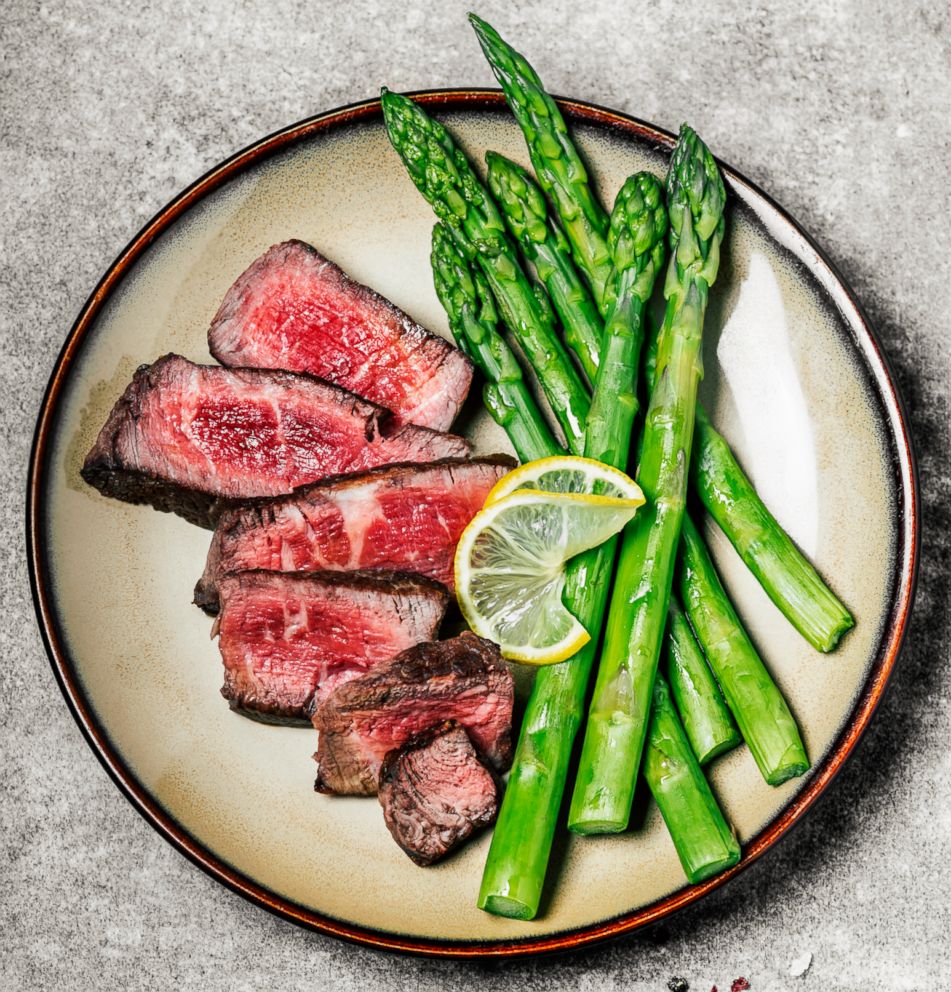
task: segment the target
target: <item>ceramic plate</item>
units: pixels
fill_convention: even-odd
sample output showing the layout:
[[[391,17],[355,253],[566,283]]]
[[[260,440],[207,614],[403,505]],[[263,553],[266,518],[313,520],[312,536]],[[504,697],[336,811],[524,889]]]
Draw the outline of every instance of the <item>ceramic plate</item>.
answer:
[[[39,620],[62,689],[90,744],[128,798],[163,835],[211,875],[265,907],[306,926],[377,946],[437,954],[517,954],[576,946],[635,929],[695,900],[742,869],[781,837],[814,804],[866,727],[896,659],[912,600],[917,546],[917,495],[908,433],[888,366],[855,300],[806,233],[735,170],[724,169],[731,193],[724,261],[707,320],[704,398],[768,504],[854,613],[858,625],[833,655],[818,655],[785,622],[718,532],[708,534],[732,597],[799,719],[814,768],[809,775],[775,790],[764,784],[746,748],[715,763],[711,781],[744,846],[741,865],[704,885],[688,887],[656,807],[635,811],[636,828],[621,836],[558,840],[541,913],[532,923],[496,918],[477,910],[475,901],[489,837],[484,836],[438,867],[419,869],[392,843],[376,801],[318,796],[313,792],[315,736],[311,730],[265,726],[232,713],[220,696],[221,666],[207,617],[189,603],[210,535],[172,516],[106,499],[79,480],[82,458],[136,367],[172,350],[207,363],[206,329],[226,289],[254,258],[276,241],[303,238],[437,332],[448,331],[429,276],[428,253],[433,217],[386,140],[378,100],[319,116],[261,141],[202,178],[158,215],[118,259],[91,296],[59,357],[38,422],[29,493],[31,565]],[[568,101],[562,104],[605,202],[610,203],[625,176],[640,168],[665,173],[671,135],[616,113]],[[528,165],[521,135],[496,91],[452,91],[420,95],[477,160],[491,147]],[[509,449],[505,437],[472,403],[464,426],[482,453]]]

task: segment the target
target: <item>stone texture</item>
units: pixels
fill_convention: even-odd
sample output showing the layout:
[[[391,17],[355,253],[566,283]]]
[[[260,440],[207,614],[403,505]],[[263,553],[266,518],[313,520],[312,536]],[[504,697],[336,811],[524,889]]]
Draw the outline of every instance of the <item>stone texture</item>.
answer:
[[[8,0],[0,26],[0,232],[0,392],[3,620],[0,626],[0,989],[363,989],[550,988],[663,990],[670,975],[683,975],[697,991],[745,976],[755,989],[891,990],[951,987],[948,850],[951,846],[951,802],[948,558],[951,553],[948,311],[951,123],[951,16],[943,4],[869,1],[686,5],[669,0],[642,3],[483,2],[478,9],[533,56],[551,89],[613,106],[673,129],[688,116],[715,149],[783,203],[822,243],[864,302],[894,365],[916,434],[924,496],[924,555],[914,626],[896,678],[866,739],[831,791],[793,836],[726,889],[651,932],[566,958],[481,966],[380,955],[299,930],[253,907],[205,877],[156,835],[122,799],[84,743],[56,688],[34,622],[24,555],[22,504],[31,432],[45,382],[69,325],[95,282],[128,238],[177,191],[239,146],[313,112],[373,95],[382,81],[395,90],[493,82],[464,19],[466,4],[350,2],[110,3]],[[815,956],[805,977],[791,978],[789,969],[807,951]]]

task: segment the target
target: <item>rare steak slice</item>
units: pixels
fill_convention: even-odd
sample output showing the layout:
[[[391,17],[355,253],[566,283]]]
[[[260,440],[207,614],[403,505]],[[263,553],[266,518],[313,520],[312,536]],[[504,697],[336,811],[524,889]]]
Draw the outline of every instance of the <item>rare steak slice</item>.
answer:
[[[443,338],[432,334],[379,294],[354,280],[310,245],[293,239],[274,246],[253,262],[228,291],[211,325],[208,336],[211,353],[224,365],[275,368],[306,372],[335,383],[393,411],[400,421],[444,431],[451,425],[468,393],[473,369],[467,357]]]
[[[316,698],[417,643],[430,640],[437,631],[449,599],[446,588],[425,578],[397,573],[323,572],[304,574],[255,571],[229,574],[220,580],[221,612],[216,624],[225,677],[222,693],[233,708],[272,722],[306,721],[311,715]]]
[[[217,579],[226,572],[253,569],[285,571],[384,569],[423,574],[453,588],[453,556],[461,532],[483,505],[490,489],[515,463],[504,455],[469,461],[442,461],[424,465],[390,466],[347,477],[331,479],[274,500],[258,501],[226,510],[219,519],[209,552],[205,572],[195,588],[195,603],[212,613],[218,609]]]
[[[361,471],[384,464],[466,457],[470,447],[464,439],[409,425],[399,426],[387,411],[314,377],[285,372],[197,365],[179,356],[169,355],[140,368],[112,411],[82,469],[83,478],[106,495],[137,503],[147,502],[163,510],[173,510],[201,525],[211,526],[223,502],[286,494],[295,488],[337,474]]]
[[[499,802],[499,784],[495,775],[481,760],[464,729],[455,721],[449,721],[410,739],[402,748],[388,753],[382,765],[379,781],[379,800],[383,808],[386,825],[399,846],[419,865],[430,865],[463,843],[476,831],[495,822]]]
[[[454,639],[416,645],[389,661],[371,668],[365,675],[337,687],[322,699],[312,719],[319,735],[317,755],[318,773],[315,788],[323,793],[375,795],[381,766],[388,752],[401,747],[415,735],[451,718],[466,728],[474,744],[496,770],[504,770],[510,760],[513,680],[495,645],[467,631]]]

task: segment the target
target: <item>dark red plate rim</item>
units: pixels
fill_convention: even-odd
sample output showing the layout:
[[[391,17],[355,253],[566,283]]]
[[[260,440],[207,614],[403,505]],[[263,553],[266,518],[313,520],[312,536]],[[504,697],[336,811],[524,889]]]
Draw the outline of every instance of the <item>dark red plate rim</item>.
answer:
[[[43,539],[50,440],[66,381],[87,335],[108,299],[151,243],[200,200],[257,163],[299,141],[352,124],[380,121],[382,115],[378,98],[320,114],[265,137],[208,172],[165,207],[134,238],[108,270],[83,307],[60,352],[41,405],[30,458],[26,511],[28,561],[32,592],[42,637],[60,688],[89,745],[123,793],[152,826],[188,858],[214,878],[261,907],[305,927],[374,948],[444,957],[519,956],[575,949],[637,930],[693,903],[737,875],[788,832],[824,792],[858,742],[883,695],[906,633],[915,589],[920,544],[919,489],[911,438],[897,386],[874,332],[857,301],[824,253],[789,215],[766,194],[727,165],[722,166],[732,190],[744,200],[759,198],[775,211],[781,221],[809,252],[807,267],[835,301],[864,358],[892,436],[898,491],[896,498],[899,530],[894,591],[876,657],[844,728],[801,792],[747,845],[737,866],[703,883],[687,887],[648,906],[593,925],[541,937],[517,937],[517,923],[513,923],[513,938],[499,941],[445,941],[417,938],[354,926],[310,910],[269,891],[215,856],[173,819],[140,784],[112,744],[91,708],[64,644],[55,612]],[[673,134],[618,112],[582,102],[559,99],[567,120],[600,125],[635,135],[661,147],[673,147]],[[499,90],[466,89],[425,91],[411,95],[436,112],[502,108],[505,102]]]

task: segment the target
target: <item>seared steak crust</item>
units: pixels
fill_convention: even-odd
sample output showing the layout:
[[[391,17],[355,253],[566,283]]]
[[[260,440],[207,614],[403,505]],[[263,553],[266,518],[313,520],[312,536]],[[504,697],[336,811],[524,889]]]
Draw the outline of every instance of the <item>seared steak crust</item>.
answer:
[[[222,608],[216,626],[225,676],[222,694],[234,709],[270,722],[300,722],[309,719],[316,700],[341,683],[358,676],[410,646],[431,639],[437,631],[449,599],[446,588],[424,577],[392,572],[340,572],[288,573],[252,571],[227,574],[219,584]]]
[[[515,463],[501,455],[468,461],[444,460],[424,465],[385,466],[356,475],[333,478],[273,500],[258,500],[222,513],[210,546],[205,572],[196,587],[194,602],[211,614],[218,610],[217,580],[223,573],[256,568],[277,571],[388,569],[426,575],[452,588],[454,550],[463,529],[481,508],[490,489]]]
[[[203,526],[211,526],[224,504],[254,497],[284,495],[298,487],[331,476],[399,462],[426,462],[441,458],[467,457],[471,446],[464,439],[418,427],[396,424],[389,412],[335,386],[306,375],[255,369],[233,369],[197,365],[177,355],[166,355],[150,366],[140,367],[107,420],[81,471],[84,479],[106,495],[174,511]]]
[[[317,755],[318,773],[315,787],[318,792],[371,795],[377,793],[379,770],[387,753],[405,744],[412,736],[451,718],[465,727],[474,744],[496,770],[505,770],[511,758],[511,724],[514,695],[513,681],[496,645],[467,631],[452,640],[419,644],[368,671],[365,675],[337,687],[324,697],[314,714],[313,723],[319,734]]]
[[[311,373],[352,391],[394,412],[398,420],[440,430],[448,429],[466,397],[472,379],[471,361],[449,342],[429,332],[375,291],[353,280],[341,269],[305,242],[292,240],[273,246],[249,266],[228,291],[207,333],[212,355],[225,365],[284,369]]]
[[[380,770],[379,797],[387,827],[399,846],[419,865],[430,865],[463,843],[476,831],[493,823],[498,811],[500,788],[498,777],[480,759],[465,730],[454,721],[448,721],[414,737],[401,748],[388,753]]]

